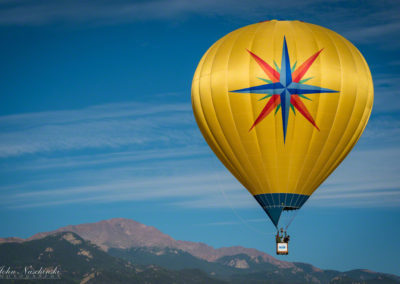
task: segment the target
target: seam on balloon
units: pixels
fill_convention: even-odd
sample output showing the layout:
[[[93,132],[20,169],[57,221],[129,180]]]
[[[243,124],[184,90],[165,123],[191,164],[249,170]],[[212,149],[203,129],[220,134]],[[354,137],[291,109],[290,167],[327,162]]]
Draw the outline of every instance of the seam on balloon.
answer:
[[[259,158],[263,167],[263,171],[266,175],[267,173],[265,164],[263,160],[264,155],[263,154],[261,148],[260,142],[258,140],[258,129],[256,126],[253,130],[255,131],[255,139],[260,158]],[[262,26],[262,24],[260,24],[258,28],[256,30],[254,34],[250,44],[249,43],[250,50],[253,50],[255,38]],[[250,103],[251,113],[251,117],[254,118],[254,106],[251,94],[248,98]],[[270,189],[271,185],[268,176],[267,177],[262,179],[264,180],[265,179]],[[248,66],[249,70],[249,75],[251,70],[250,66],[253,59],[249,57],[249,62]],[[261,193],[264,192],[263,184],[261,184]],[[250,76],[248,76],[249,85],[250,87]],[[269,202],[267,202],[268,204],[269,206]]]
[[[337,142],[326,164],[327,166],[323,167],[320,172],[317,176],[314,183],[321,184],[324,182],[329,175],[340,163],[347,155],[350,152],[345,150],[349,147],[347,146],[344,147],[343,151],[340,151],[338,157],[336,153],[338,152],[338,148],[343,142],[344,137],[348,130],[349,124],[347,124],[341,134],[340,138]],[[350,122],[354,114],[354,110],[357,104],[359,89],[356,85],[355,92],[355,97],[351,112],[349,118]],[[357,65],[354,60],[353,54],[351,50],[346,43],[346,40],[341,39],[345,45],[350,53],[354,69],[357,74]],[[329,167],[330,161],[335,160],[333,157],[337,156],[337,162],[332,162],[334,163]],[[348,141],[349,143],[354,135],[353,134]],[[342,90],[343,80],[341,80],[341,88]],[[342,95],[339,100],[340,102]],[[327,35],[331,38],[329,34]],[[338,54],[340,58],[340,54],[338,53]],[[336,115],[335,118],[336,121]]]
[[[316,170],[316,166],[320,160],[322,155],[323,154],[327,144],[326,143],[330,138],[333,134],[332,129],[335,125],[335,123],[337,119],[337,115],[340,108],[341,102],[342,101],[343,75],[341,71],[340,76],[340,81],[339,96],[335,111],[335,113],[333,121],[330,127],[330,132],[327,136],[324,143],[314,164],[310,171],[310,174],[314,172]],[[342,63],[343,61],[335,43],[328,31],[326,34],[332,44],[332,45],[335,49],[339,62],[339,66],[341,70],[342,67]],[[316,187],[310,186],[310,195],[318,188]],[[311,175],[309,175],[306,179],[304,184],[307,185],[310,180]],[[302,192],[306,191],[304,190],[306,189],[302,188]],[[321,175],[317,174],[317,178]],[[334,148],[331,153],[334,153]],[[326,164],[328,164],[329,158]]]
[[[315,127],[313,127],[311,132],[308,137],[310,137],[305,156],[304,156],[306,160],[309,155],[310,151],[310,149],[312,149],[311,145],[315,135],[316,131]],[[318,50],[319,46],[314,36],[314,32],[313,31],[307,24],[303,24],[304,29],[308,29],[314,40],[314,42],[317,47]],[[297,193],[300,195],[298,195],[295,203],[293,204],[296,206],[301,203],[302,199],[301,197],[304,191],[304,187],[302,187],[300,193]],[[298,180],[296,184],[296,189],[297,189],[299,178],[300,180],[303,175],[304,169],[306,163],[304,162],[299,175],[298,178]],[[317,121],[318,112],[319,104],[319,97],[318,99],[318,103],[317,108],[315,121]]]
[[[239,176],[242,176],[240,172],[236,169],[235,165],[233,164],[231,160],[222,150],[222,148],[220,144],[216,138],[215,137],[210,127],[210,126],[209,122],[207,118],[204,114],[205,111],[204,110],[200,93],[200,81],[199,79],[198,88],[198,98],[203,117],[209,133],[210,133],[211,137],[214,141],[218,149],[220,154],[225,158],[225,162],[229,162],[229,163],[231,167],[234,171],[239,172]],[[204,71],[201,68],[200,72]],[[211,148],[215,147],[214,144]],[[241,164],[239,163],[238,163],[239,165]]]
[[[242,164],[239,158],[233,149],[234,149],[229,141],[225,136],[225,132],[221,126],[221,125],[218,114],[215,110],[215,106],[213,97],[211,94],[211,101],[213,108],[213,112],[216,118],[216,120],[221,131],[223,135],[223,138],[230,149],[233,156],[237,162],[237,165],[242,169],[243,175],[241,172],[241,176],[244,176],[248,177],[244,180],[248,183],[247,184],[253,187],[252,182],[252,180],[248,175],[241,165]],[[210,89],[210,93],[213,94],[212,90],[213,88],[211,83],[211,81],[209,85]],[[211,64],[211,66],[210,70],[212,70],[214,65],[215,60],[213,60]],[[238,35],[234,35],[236,36],[235,42],[237,40],[240,35],[240,33]],[[219,46],[214,56],[215,57],[218,52]],[[228,104],[231,114],[232,114],[229,102]],[[221,43],[221,44],[226,41],[226,37]],[[247,159],[250,165],[251,165],[250,161],[248,159],[246,155]],[[234,120],[233,121],[233,123],[236,128],[236,126]],[[212,76],[210,76],[210,81],[212,80]],[[228,103],[229,101],[230,103],[229,99],[229,95],[228,97]],[[228,63],[229,61],[229,55],[228,57]],[[232,115],[232,119],[233,119],[233,115]],[[243,33],[243,31],[240,32]],[[259,183],[258,179],[257,180]]]
[[[243,144],[242,145],[241,137],[237,128],[236,122],[233,114],[232,109],[231,103],[230,94],[227,95],[228,101],[227,106],[228,106],[236,135],[239,139],[238,139],[240,146],[241,152],[246,155],[244,155],[248,162],[252,170],[254,171],[251,161]],[[262,183],[255,173],[254,175],[256,179],[256,183],[257,183],[259,187],[262,187]],[[228,56],[227,65],[228,68],[230,57],[232,53],[232,47]],[[253,195],[253,194],[251,191],[250,193]],[[237,41],[237,39],[240,35],[236,38]],[[243,29],[241,32],[243,33]],[[229,92],[229,88],[228,86],[228,90]],[[249,191],[248,187],[247,190]]]
[[[291,158],[290,158],[288,167],[287,172],[287,179],[285,195],[285,199],[284,203],[286,206],[287,195],[289,188],[290,178],[291,176],[293,159]],[[293,138],[295,131],[295,127],[296,123],[294,122],[291,127],[291,137],[286,141],[291,141],[289,157],[294,157],[292,155],[295,143],[293,142]],[[298,56],[296,42],[294,39],[292,48],[295,52],[294,57],[298,59],[297,54]],[[292,32],[295,27],[295,26],[292,21],[291,23],[290,21],[291,28],[289,29],[292,34],[294,33]],[[290,205],[291,203],[293,198],[293,194],[292,193],[290,200]],[[294,63],[290,62],[290,68],[292,68],[291,64],[293,64]],[[296,188],[292,188],[292,192],[294,189]]]
[[[305,195],[308,190],[307,183],[307,182],[310,178],[311,174],[316,167],[317,162],[319,159],[322,152],[321,148],[316,159],[317,161],[314,162],[313,165],[309,171],[307,176],[305,177],[305,181],[301,189],[301,194]],[[318,117],[320,117],[320,110],[322,106],[322,102],[321,97],[322,96],[327,94],[320,94],[316,100],[318,100],[317,108],[315,116],[315,121],[318,121]],[[310,146],[313,145],[318,138],[317,136],[319,136],[317,130],[313,128]],[[321,49],[319,42],[315,36],[315,31],[307,26],[305,27],[309,29],[312,35],[313,33],[315,45],[317,46],[317,50]],[[323,86],[322,81],[322,76],[319,76],[318,80],[320,86]],[[322,74],[322,64],[319,64],[319,74]],[[309,149],[314,149],[314,147],[310,147]],[[325,143],[326,141],[329,138],[326,138]],[[321,147],[324,148],[324,145]],[[333,46],[335,46],[334,43]],[[300,200],[303,201],[303,199]]]
[[[278,120],[275,116],[274,120],[274,124],[275,124],[274,128],[275,132],[275,137],[274,141],[275,145],[275,151],[274,156],[275,160],[276,170],[275,169],[277,176],[279,173],[279,169],[278,154],[276,153],[279,153],[278,148]],[[276,27],[277,23],[275,22],[274,21],[274,26],[272,32],[272,38],[274,38],[274,35],[276,31]],[[275,58],[275,46],[273,43],[273,55]],[[273,189],[273,192],[275,192],[275,189]],[[276,176],[275,181],[277,178]],[[280,142],[281,144],[281,141]]]
[[[323,174],[322,172],[319,176],[325,177],[324,176],[327,172],[328,174],[319,184],[320,184],[329,176],[329,173],[333,172],[347,156],[351,150],[356,144],[360,138],[363,131],[366,127],[371,110],[366,107],[368,105],[369,101],[373,96],[369,96],[365,101],[364,109],[359,123],[357,126],[355,131],[349,140],[349,144],[343,149],[345,150],[339,153],[337,161],[330,167]],[[356,91],[356,97],[355,102],[353,106],[352,112],[350,116],[350,120],[354,113],[354,109],[359,95],[359,89],[357,86]],[[349,47],[347,40],[342,40],[349,50],[352,55],[354,55],[354,50]],[[366,113],[366,111],[369,112],[368,117],[365,122],[363,119]],[[357,65],[353,59],[353,63],[355,64],[355,68],[357,71]],[[344,132],[346,132],[349,125],[347,125]],[[360,130],[363,120],[364,123]],[[358,54],[358,55],[362,58],[362,55]],[[367,72],[370,69],[365,69]],[[340,142],[343,140],[341,139],[338,141]],[[354,59],[354,56],[351,57]],[[369,85],[368,90],[369,92]],[[336,144],[339,145],[340,143]],[[335,150],[336,152],[336,147]]]

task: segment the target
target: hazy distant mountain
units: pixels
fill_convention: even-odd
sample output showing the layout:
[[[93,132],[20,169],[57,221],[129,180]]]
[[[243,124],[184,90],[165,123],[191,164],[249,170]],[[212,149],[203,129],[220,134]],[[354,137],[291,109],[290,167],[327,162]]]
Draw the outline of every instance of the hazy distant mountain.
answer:
[[[137,277],[137,269],[144,266],[151,275],[157,275],[160,270],[163,279],[173,279],[178,276],[184,279],[196,278],[202,283],[211,283],[211,278],[218,283],[270,283],[400,283],[400,277],[366,270],[354,270],[346,272],[342,272],[331,270],[322,270],[309,264],[280,261],[273,257],[258,250],[241,247],[228,247],[216,249],[203,243],[199,243],[175,240],[157,229],[128,219],[117,218],[95,223],[67,226],[51,232],[39,233],[25,240],[17,238],[0,239],[0,258],[2,262],[8,254],[16,255],[12,245],[15,249],[25,246],[37,246],[39,240],[43,243],[41,249],[34,251],[37,255],[48,248],[53,236],[65,236],[63,232],[73,232],[89,242],[84,242],[86,246],[91,246],[99,252],[93,253],[86,248],[92,256],[102,254],[107,255],[110,263],[117,261],[126,261],[125,270],[119,272],[130,277]],[[79,277],[87,276],[94,266],[83,271],[87,274],[79,274]],[[26,258],[26,251],[22,251],[17,254]],[[54,263],[59,263],[59,257],[54,255]],[[104,267],[97,265],[96,272],[109,266]],[[71,262],[75,261],[76,255],[70,255]],[[99,263],[94,256],[89,262]],[[159,276],[146,283],[159,283],[154,281]],[[156,265],[158,270],[153,271],[152,265]],[[175,283],[196,283],[192,281]],[[63,257],[68,263],[68,258]],[[74,271],[71,266],[69,271]],[[4,247],[9,248],[5,252]]]
[[[125,249],[133,247],[157,247],[164,248],[166,247],[178,249],[189,253],[194,256],[212,262],[224,256],[236,255],[241,254],[245,254],[255,259],[260,257],[265,262],[273,264],[281,268],[294,268],[293,264],[289,262],[281,261],[263,252],[257,250],[238,246],[232,247],[227,247],[216,249],[203,243],[175,240],[169,236],[163,233],[154,227],[148,226],[129,219],[118,218],[106,220],[95,223],[91,223],[78,225],[70,225],[50,232],[38,233],[26,240],[38,239],[56,232],[69,231],[73,232],[90,241],[107,251],[110,248],[114,248]]]
[[[18,242],[24,242],[25,240],[21,238],[15,237],[8,237],[6,238],[0,238],[0,244],[3,243]]]
[[[174,283],[178,284],[191,283],[227,283],[223,281],[211,278],[199,270],[193,270],[171,271],[155,266],[135,266],[124,260],[111,256],[90,242],[83,239],[79,236],[72,232],[59,232],[40,239],[23,242],[7,243],[0,244],[0,269],[7,270],[9,266],[11,270],[17,271],[19,276],[29,277],[28,283],[76,283],[87,284],[94,283],[98,284],[121,283],[156,283],[163,284]],[[34,280],[35,275],[25,273],[26,266],[31,271],[38,271],[42,268],[52,270],[57,269],[57,274],[49,274],[46,280],[40,279]],[[10,275],[8,280],[0,280],[5,283],[22,283],[14,276]],[[43,278],[43,275],[36,274]]]

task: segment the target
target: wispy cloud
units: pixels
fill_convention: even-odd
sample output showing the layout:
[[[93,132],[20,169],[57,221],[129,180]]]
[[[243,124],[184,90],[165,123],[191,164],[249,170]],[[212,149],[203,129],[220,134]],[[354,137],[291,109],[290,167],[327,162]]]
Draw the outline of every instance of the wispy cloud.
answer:
[[[95,181],[89,179],[85,181],[81,180],[78,185],[62,186],[56,184],[45,189],[41,189],[40,181],[37,185],[27,184],[25,188],[5,189],[0,192],[1,199],[0,203],[1,207],[16,208],[45,207],[49,206],[84,203],[143,202],[161,202],[167,206],[196,209],[224,208],[229,209],[258,208],[257,204],[250,194],[221,166],[209,157],[204,160],[209,166],[196,165],[196,160],[182,163],[179,167],[173,159],[166,165],[161,164],[164,170],[157,174],[143,175],[136,170],[125,169],[120,167],[105,169],[96,173],[102,178]],[[396,149],[356,151],[314,194],[307,203],[307,206],[342,207],[398,207],[400,199],[400,181],[397,174],[400,170],[396,162],[400,157],[400,150]],[[148,173],[154,173],[153,164],[159,164],[157,160],[149,164]],[[193,169],[187,171],[189,163]],[[176,171],[166,170],[172,168]]]
[[[347,207],[357,206],[358,207],[400,207],[400,179],[398,175],[400,171],[400,166],[397,162],[400,157],[400,150],[397,146],[396,148],[361,150],[351,154],[344,162],[320,188],[316,191],[308,202],[310,206]]]
[[[235,220],[237,221],[224,221],[214,222],[203,224],[199,224],[202,226],[223,226],[238,225],[244,223],[240,220]],[[266,219],[264,218],[260,218],[256,219],[246,219],[242,220],[245,222],[252,223],[265,223]]]
[[[8,166],[12,165],[12,167],[2,167],[0,162],[0,167],[4,172],[11,171],[22,171],[27,170],[31,171],[52,170],[72,169],[77,168],[81,169],[84,168],[96,167],[97,170],[102,167],[111,167],[117,165],[119,169],[123,165],[134,164],[143,166],[141,162],[151,163],[155,162],[164,164],[163,161],[169,161],[172,159],[176,161],[180,159],[189,159],[198,158],[204,156],[209,156],[212,151],[204,145],[189,145],[178,148],[174,147],[174,146],[163,149],[147,149],[131,151],[116,151],[104,153],[98,153],[75,155],[68,155],[61,157],[39,157],[36,159],[28,160],[22,163],[8,161]],[[150,166],[155,168],[155,165]]]
[[[307,206],[326,207],[400,207],[400,180],[398,174],[400,171],[400,166],[397,162],[400,158],[400,150],[397,146],[396,148],[360,150],[353,152],[344,162],[313,195],[307,203]],[[189,208],[253,208],[257,205],[246,190],[242,188],[242,190],[231,191],[226,195],[222,189],[223,201],[205,196],[194,200],[182,200],[175,204]]]
[[[214,17],[218,16],[231,17],[232,20],[245,21],[249,22],[262,20],[277,19],[301,20],[325,26],[338,32],[357,44],[370,44],[385,49],[395,49],[400,46],[400,39],[395,36],[400,30],[399,2],[390,0],[382,1],[367,0],[361,3],[357,0],[345,1],[328,1],[316,0],[298,1],[294,0],[274,1],[266,1],[258,0],[247,2],[239,0],[224,0],[218,1],[206,0],[202,1],[174,0],[129,1],[125,0],[110,1],[66,0],[52,1],[48,0],[21,0],[17,1],[0,1],[0,25],[42,25],[58,23],[101,25],[114,25],[120,23],[159,21],[171,21],[175,23],[195,15]]]
[[[366,193],[352,194],[332,196],[325,198],[316,196],[312,197],[312,201],[310,200],[308,205],[316,207],[336,207],[359,208],[388,208],[399,207],[400,201],[400,190],[386,192],[388,191],[379,191],[371,193]]]
[[[142,21],[170,19],[189,14],[224,15],[238,15],[242,14],[257,15],[262,15],[267,7],[280,10],[301,6],[308,6],[322,1],[286,1],[285,5],[272,2],[258,1],[254,1],[247,3],[237,0],[231,0],[213,1],[209,0],[201,1],[176,0],[136,1],[96,1],[96,2],[85,0],[81,1],[73,0],[68,1],[62,0],[58,1],[44,0],[33,1],[27,0],[22,0],[18,1],[4,1],[0,2],[0,24],[32,25],[37,25],[60,21],[75,22],[100,22],[104,24],[110,23],[136,21]]]
[[[192,127],[194,122],[190,105],[180,104],[163,105],[163,107],[133,103],[119,104],[102,105],[79,110],[36,113],[6,116],[0,117],[0,157],[5,157],[52,151],[73,150],[89,148],[116,148],[129,145],[142,145],[152,143],[171,144],[182,145],[198,136],[199,132]]]
[[[373,108],[374,113],[385,113],[399,111],[400,109],[400,101],[399,97],[400,95],[400,91],[397,86],[397,83],[400,79],[398,73],[394,72],[392,73],[381,73],[377,75],[373,78],[374,86],[375,99],[374,100],[374,110]]]
[[[163,202],[167,206],[204,209],[215,208],[257,208],[257,204],[251,196],[214,157],[199,134],[192,115],[190,104],[169,104],[156,106],[134,103],[112,104],[89,107],[84,109],[24,114],[0,117],[0,139],[0,152],[0,165],[3,175],[17,174],[21,177],[12,184],[1,184],[0,189],[0,206],[8,208],[41,207],[82,203],[111,203],[131,201]],[[399,206],[400,181],[398,177],[400,153],[398,146],[394,144],[389,148],[364,148],[354,151],[310,199],[307,206]],[[386,120],[382,117],[363,139],[368,142],[392,132],[392,121],[384,128]],[[101,151],[94,151],[97,147],[101,147]]]
[[[396,114],[392,115],[389,114],[385,115],[373,115],[368,124],[364,132],[362,137],[363,141],[363,145],[371,147],[388,148],[399,145],[400,141],[400,121]]]
[[[145,178],[133,177],[123,180],[113,180],[108,183],[95,184],[61,188],[54,188],[47,190],[36,190],[11,194],[7,193],[7,197],[3,195],[0,205],[12,208],[51,206],[65,204],[72,204],[85,202],[104,203],[134,201],[158,201],[162,200],[167,203],[176,201],[176,199],[201,198],[218,195],[220,194],[220,190],[227,192],[234,192],[239,190],[238,183],[231,177],[223,173],[210,173],[203,174],[167,177],[166,176],[150,177]],[[219,187],[214,186],[219,183]]]
[[[360,27],[360,28],[356,30],[351,30],[345,34],[353,40],[355,40],[359,42],[370,42],[372,38],[373,39],[379,37],[390,35],[398,34],[400,31],[400,22],[396,22],[392,23],[381,24],[369,26]]]
[[[385,1],[381,4],[376,1],[365,1],[361,4],[357,1],[344,1],[328,2],[321,0],[307,0],[303,1],[287,0],[278,2],[257,0],[249,2],[245,2],[238,0],[224,0],[218,1],[206,0],[202,1],[172,0],[129,1],[125,0],[109,1],[104,0],[95,2],[87,0],[61,0],[57,1],[45,0],[21,0],[17,1],[0,1],[0,24],[37,25],[62,21],[73,22],[99,22],[106,24],[119,22],[160,20],[169,19],[192,14],[233,16],[252,19],[259,17],[265,17],[270,18],[275,17],[280,18],[285,17],[290,19],[307,18],[343,24],[357,21],[365,27],[356,36],[360,37],[378,35],[382,32],[397,31],[397,25],[386,24],[399,18],[395,9],[398,5],[397,1]],[[359,14],[364,17],[354,17]]]

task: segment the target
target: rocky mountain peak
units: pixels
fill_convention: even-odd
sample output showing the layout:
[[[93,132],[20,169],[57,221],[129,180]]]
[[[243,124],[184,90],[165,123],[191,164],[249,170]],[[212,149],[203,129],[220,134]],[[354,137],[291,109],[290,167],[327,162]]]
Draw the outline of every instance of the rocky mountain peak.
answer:
[[[232,256],[241,254],[245,254],[254,259],[260,259],[264,262],[270,263],[282,268],[291,268],[295,266],[290,262],[281,261],[263,252],[253,249],[245,248],[240,246],[226,247],[216,249],[204,243],[176,240],[154,227],[145,225],[134,220],[122,218],[113,218],[108,220],[104,220],[94,223],[89,223],[77,225],[71,225],[57,229],[58,230],[42,233],[38,233],[26,240],[39,239],[58,232],[63,232],[67,231],[76,233],[83,238],[90,241],[106,251],[111,248],[125,249],[135,247],[153,247],[178,249],[186,252],[198,258],[213,262],[224,256]]]

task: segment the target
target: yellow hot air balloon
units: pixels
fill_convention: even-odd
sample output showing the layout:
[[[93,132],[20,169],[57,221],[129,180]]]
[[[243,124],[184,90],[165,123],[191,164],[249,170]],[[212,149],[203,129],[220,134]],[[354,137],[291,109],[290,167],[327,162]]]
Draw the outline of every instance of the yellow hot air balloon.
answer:
[[[226,167],[255,198],[277,227],[282,210],[299,209],[324,180],[330,175],[346,156],[361,136],[369,118],[373,102],[373,83],[367,63],[357,48],[342,36],[326,28],[299,21],[281,21],[271,20],[243,27],[226,35],[209,48],[198,65],[192,83],[192,104],[195,117],[202,134],[211,148]]]

